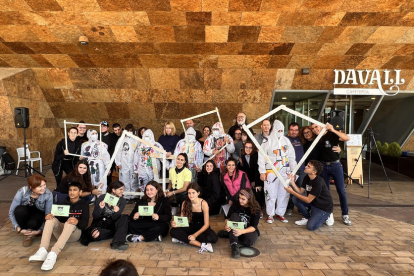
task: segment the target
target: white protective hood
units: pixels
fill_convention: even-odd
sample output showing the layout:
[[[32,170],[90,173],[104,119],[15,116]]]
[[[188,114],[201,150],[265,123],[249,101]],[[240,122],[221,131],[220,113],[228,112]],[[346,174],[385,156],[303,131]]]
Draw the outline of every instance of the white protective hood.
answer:
[[[97,139],[98,141],[98,134],[96,130],[90,129],[87,132],[87,138],[92,142],[96,142]],[[93,137],[96,137],[96,139],[92,139],[92,135],[97,135]]]
[[[281,137],[284,137],[284,126],[282,122],[278,120],[275,120],[273,124],[273,129],[271,134],[270,135],[279,140],[280,140]],[[282,130],[282,132],[279,132],[279,130]]]
[[[153,145],[154,145],[155,142],[154,135],[151,129],[148,129],[143,133],[142,138],[143,140]]]
[[[189,127],[186,131],[186,141],[189,142],[194,142],[196,139],[196,132],[193,127]]]
[[[221,123],[219,122],[218,122],[214,124],[212,128],[212,134],[215,139],[219,139],[220,137],[224,137],[223,127]],[[218,132],[213,130],[214,129],[217,128],[220,130]]]

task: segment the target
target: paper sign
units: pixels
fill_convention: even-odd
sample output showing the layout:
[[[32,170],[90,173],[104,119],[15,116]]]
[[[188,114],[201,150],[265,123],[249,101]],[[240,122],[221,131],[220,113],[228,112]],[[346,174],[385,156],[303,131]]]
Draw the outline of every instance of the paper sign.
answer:
[[[52,207],[51,214],[55,216],[68,217],[69,217],[70,207],[69,205],[57,205],[53,204]]]
[[[119,198],[111,194],[107,193],[105,196],[104,201],[108,204],[112,206],[116,206],[119,200]]]
[[[346,145],[349,146],[362,146],[362,135],[360,134],[348,134],[348,135],[350,139],[350,140],[346,142]]]
[[[189,218],[185,217],[174,216],[174,220],[176,224],[176,227],[189,227],[188,219]]]
[[[138,209],[139,215],[142,216],[152,216],[154,212],[154,206],[139,206]]]
[[[227,221],[227,226],[231,228],[231,229],[242,230],[244,229],[244,224],[243,222]]]

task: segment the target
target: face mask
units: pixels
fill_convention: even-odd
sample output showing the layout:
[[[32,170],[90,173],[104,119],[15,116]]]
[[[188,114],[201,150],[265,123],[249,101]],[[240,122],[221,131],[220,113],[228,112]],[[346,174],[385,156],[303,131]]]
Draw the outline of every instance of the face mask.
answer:
[[[92,134],[91,137],[91,139],[93,142],[97,140],[98,139],[98,135],[96,134]]]
[[[217,138],[218,137],[220,136],[220,131],[218,130],[213,130],[213,136]]]
[[[194,141],[195,140],[195,136],[191,134],[188,134],[187,136],[189,141]]]
[[[285,133],[281,132],[277,132],[276,135],[279,140],[283,135]]]
[[[147,142],[150,142],[150,137],[146,136],[142,138],[144,139],[143,140]]]

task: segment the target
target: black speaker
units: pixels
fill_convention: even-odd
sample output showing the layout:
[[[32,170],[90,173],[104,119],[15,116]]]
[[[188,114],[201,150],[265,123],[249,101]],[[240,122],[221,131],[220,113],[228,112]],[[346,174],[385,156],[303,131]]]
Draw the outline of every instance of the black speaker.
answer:
[[[331,111],[331,115],[330,124],[333,125],[334,129],[337,130],[342,130],[344,127],[344,123],[345,111],[341,110],[333,110],[335,111]]]
[[[29,109],[24,107],[16,107],[15,110],[15,124],[16,128],[28,128],[29,126]]]

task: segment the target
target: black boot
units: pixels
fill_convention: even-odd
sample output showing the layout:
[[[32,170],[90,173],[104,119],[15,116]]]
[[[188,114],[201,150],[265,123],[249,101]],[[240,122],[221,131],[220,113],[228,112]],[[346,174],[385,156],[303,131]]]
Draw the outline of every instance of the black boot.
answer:
[[[239,247],[236,243],[231,245],[232,253],[232,258],[236,258],[234,259],[240,258],[240,251]]]

